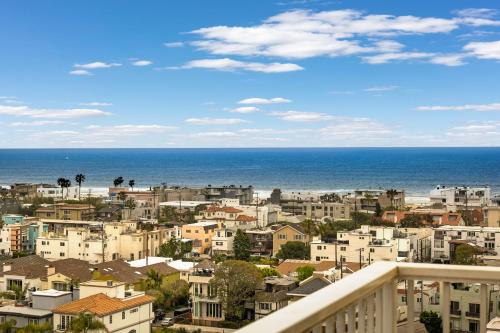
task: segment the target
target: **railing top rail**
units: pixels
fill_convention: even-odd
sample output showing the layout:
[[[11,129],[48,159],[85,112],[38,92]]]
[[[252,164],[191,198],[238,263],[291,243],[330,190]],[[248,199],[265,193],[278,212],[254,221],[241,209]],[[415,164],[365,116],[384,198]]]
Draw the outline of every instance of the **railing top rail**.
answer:
[[[397,263],[398,273],[398,278],[402,280],[424,280],[442,282],[455,282],[495,284],[500,284],[500,267],[477,266],[455,265],[430,264],[418,263]]]
[[[361,273],[355,273],[345,278],[310,295],[299,301],[295,302],[284,308],[239,330],[240,333],[263,332],[300,332],[305,331],[324,321],[337,312],[345,308],[345,307],[374,292],[385,283],[397,277],[397,263],[379,261],[363,269]]]

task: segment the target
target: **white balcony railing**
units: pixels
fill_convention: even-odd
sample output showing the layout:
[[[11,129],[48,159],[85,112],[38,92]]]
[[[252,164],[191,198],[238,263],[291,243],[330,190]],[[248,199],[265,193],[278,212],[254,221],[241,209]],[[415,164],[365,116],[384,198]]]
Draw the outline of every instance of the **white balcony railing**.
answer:
[[[414,290],[415,280],[440,281],[441,314],[443,322],[443,333],[450,333],[450,283],[456,282],[473,283],[480,283],[480,333],[486,333],[488,301],[487,284],[500,284],[500,268],[492,267],[382,262],[377,262],[331,285],[239,330],[240,333],[266,332],[349,333],[361,332],[376,333],[395,333],[397,329],[397,282],[406,280],[408,290]],[[406,332],[413,333],[415,329],[414,294],[408,292],[408,300]]]

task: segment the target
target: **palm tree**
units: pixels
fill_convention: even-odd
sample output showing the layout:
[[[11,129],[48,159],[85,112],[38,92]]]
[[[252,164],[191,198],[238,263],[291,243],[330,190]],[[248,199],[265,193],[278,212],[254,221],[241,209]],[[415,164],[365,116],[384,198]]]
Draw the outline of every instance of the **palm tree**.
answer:
[[[131,181],[130,179],[128,183],[129,185],[130,188],[131,186],[132,192],[135,185],[135,180],[131,179]]]
[[[124,192],[119,192],[117,196],[119,198],[117,199],[123,202],[126,200],[127,196],[128,195]]]
[[[136,203],[134,199],[133,198],[129,198],[125,201],[124,205],[129,209],[129,217],[130,215],[132,210],[136,208]]]
[[[305,219],[301,224],[302,228],[303,228],[305,233],[310,237],[316,234],[317,232],[317,226],[314,221],[310,219]]]
[[[147,273],[147,278],[146,283],[149,289],[159,289],[161,286],[163,280],[163,276],[156,271],[157,270],[150,269]]]
[[[114,186],[117,187],[118,187],[124,183],[124,178],[122,176],[118,176],[120,177],[115,178],[113,182]]]
[[[80,201],[81,186],[84,181],[85,183],[86,178],[85,175],[80,173],[75,176],[75,182],[78,183],[79,187],[79,199]]]
[[[70,325],[69,332],[76,333],[83,333],[95,331],[102,331],[109,332],[109,331],[104,323],[95,318],[93,314],[80,313],[77,317],[72,320]]]
[[[61,194],[61,199],[64,199],[64,188],[66,179],[62,177],[61,177],[57,179],[57,183],[61,188],[62,193]]]
[[[395,189],[390,189],[386,191],[386,194],[389,198],[391,202],[391,206],[394,207],[394,199],[395,197],[398,193],[399,192]]]

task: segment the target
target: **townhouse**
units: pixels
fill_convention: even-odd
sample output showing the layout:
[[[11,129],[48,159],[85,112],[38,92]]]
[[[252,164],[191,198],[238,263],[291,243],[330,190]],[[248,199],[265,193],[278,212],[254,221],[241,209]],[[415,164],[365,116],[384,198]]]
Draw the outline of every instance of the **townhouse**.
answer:
[[[454,212],[459,211],[464,211],[473,208],[481,208],[490,204],[491,196],[491,190],[488,186],[474,187],[461,186],[449,187],[441,185],[430,191],[430,200],[431,204],[439,204],[445,207],[446,210]]]
[[[273,232],[273,251],[272,253],[274,257],[278,253],[282,246],[288,242],[292,241],[296,241],[301,242],[307,245],[309,244],[309,235],[306,234],[300,225],[284,225]]]
[[[212,254],[222,254],[231,255],[234,251],[233,247],[234,239],[236,234],[236,230],[224,228],[216,229],[214,234],[212,238]]]

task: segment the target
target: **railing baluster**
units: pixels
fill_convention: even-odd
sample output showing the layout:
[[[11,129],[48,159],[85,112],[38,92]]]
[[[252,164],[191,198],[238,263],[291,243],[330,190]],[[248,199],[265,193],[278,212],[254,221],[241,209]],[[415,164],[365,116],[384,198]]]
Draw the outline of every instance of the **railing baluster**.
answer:
[[[378,333],[382,333],[382,321],[383,305],[384,307],[383,300],[383,295],[382,290],[381,288],[376,291],[376,304],[375,309],[376,313],[375,320],[375,332]]]
[[[384,309],[382,319],[382,328],[384,333],[395,333],[396,329],[396,322],[395,313],[397,309],[395,302],[395,285],[394,281],[390,281],[385,283],[383,287],[383,297]]]
[[[487,285],[485,284],[481,284],[480,287],[480,333],[486,333],[486,329],[487,321],[489,310],[489,304],[487,295]]]
[[[357,305],[353,304],[349,306],[347,311],[348,317],[348,333],[355,333],[356,327],[356,306]]]
[[[335,321],[336,317],[337,316],[333,315],[325,321],[325,333],[335,333]]]
[[[441,315],[442,321],[443,333],[450,333],[450,283],[448,282],[442,282],[441,285]]]
[[[367,297],[367,333],[374,333],[375,331],[375,309],[374,305],[375,299],[373,294]]]
[[[415,305],[414,292],[414,280],[408,280],[407,283],[407,332],[410,333],[414,333],[415,331],[415,314],[414,310]]]
[[[336,325],[337,333],[345,333],[346,324],[345,319],[345,310],[341,310],[337,315]]]
[[[364,299],[360,299],[357,305],[357,311],[358,317],[357,315],[358,328],[357,332],[360,333],[365,333],[366,331],[366,323],[365,319],[366,309],[366,300]]]
[[[312,329],[312,333],[321,333],[322,331],[322,324],[318,324]]]

